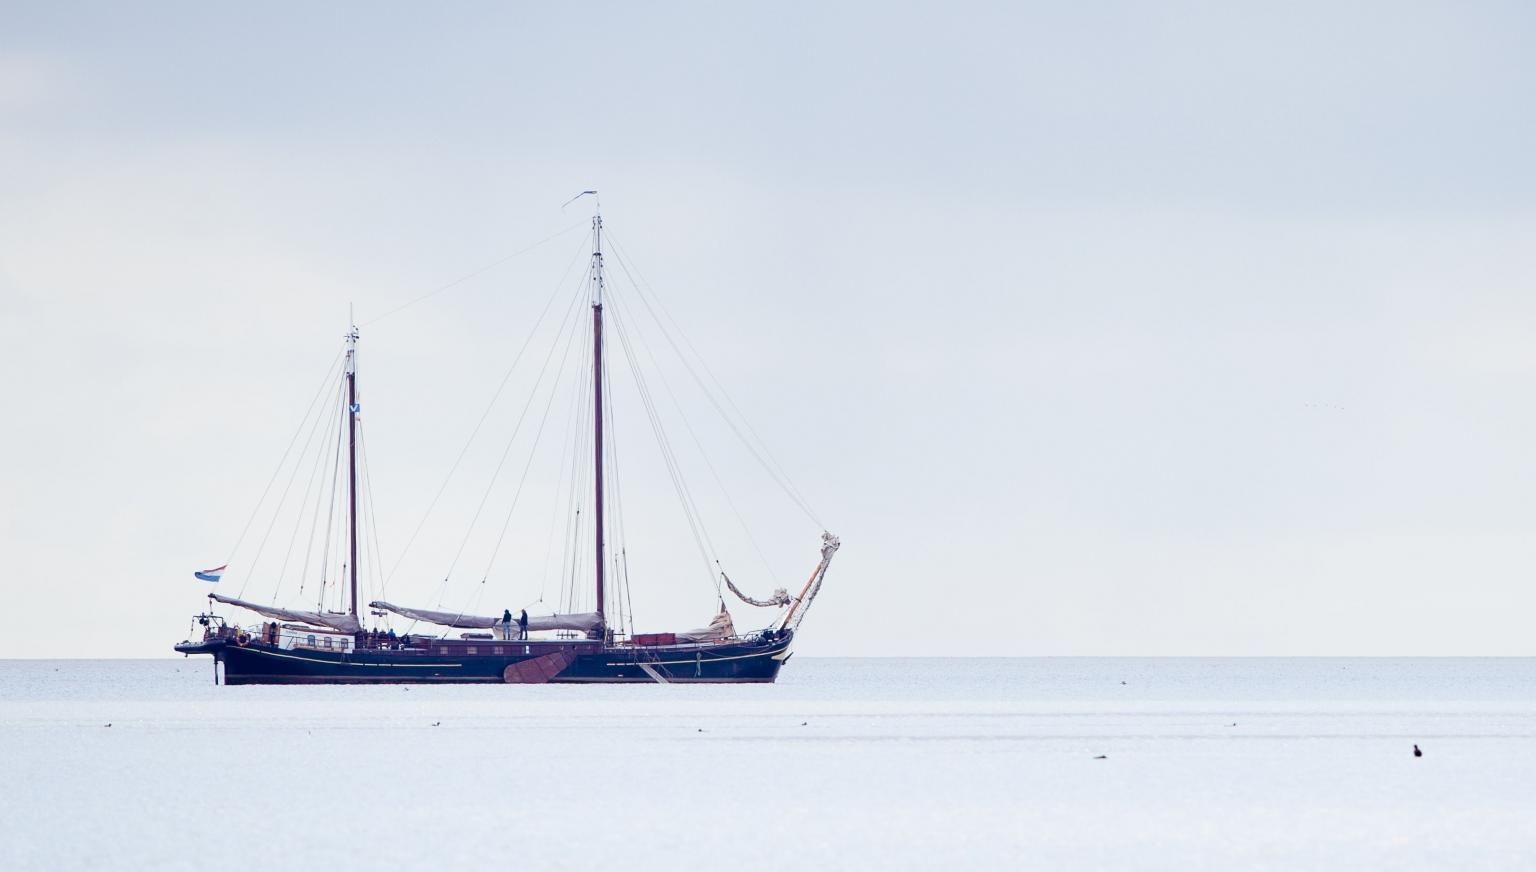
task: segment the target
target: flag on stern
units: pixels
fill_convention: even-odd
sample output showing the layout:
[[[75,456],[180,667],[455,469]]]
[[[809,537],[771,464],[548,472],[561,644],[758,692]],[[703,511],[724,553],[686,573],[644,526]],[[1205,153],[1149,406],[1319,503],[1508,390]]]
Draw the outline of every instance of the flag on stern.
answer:
[[[222,575],[227,565],[216,568],[193,572],[196,578],[208,582],[219,582]]]

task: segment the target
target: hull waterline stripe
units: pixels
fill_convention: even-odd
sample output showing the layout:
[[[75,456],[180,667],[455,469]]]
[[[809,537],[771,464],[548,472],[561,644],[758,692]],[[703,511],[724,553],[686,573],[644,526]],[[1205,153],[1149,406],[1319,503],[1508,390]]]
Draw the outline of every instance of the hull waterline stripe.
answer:
[[[303,675],[249,673],[226,678],[225,685],[266,684],[326,684],[409,683],[438,682],[459,684],[470,683],[505,683],[498,676],[431,675],[414,675],[408,681],[399,676],[373,675],[338,676],[330,675],[311,676]]]
[[[690,660],[666,661],[648,661],[649,665],[677,665],[694,664],[698,662],[707,663],[713,663],[775,655],[787,650],[789,646],[771,652],[761,652],[752,654],[723,657],[707,658],[700,661]],[[630,662],[609,662],[605,665],[613,667],[641,666],[637,660]]]
[[[463,664],[459,663],[369,663],[365,662],[318,659],[279,653],[260,649],[243,648],[237,650],[264,656],[295,660],[303,662],[346,667],[356,666],[369,667],[397,668],[461,668]]]

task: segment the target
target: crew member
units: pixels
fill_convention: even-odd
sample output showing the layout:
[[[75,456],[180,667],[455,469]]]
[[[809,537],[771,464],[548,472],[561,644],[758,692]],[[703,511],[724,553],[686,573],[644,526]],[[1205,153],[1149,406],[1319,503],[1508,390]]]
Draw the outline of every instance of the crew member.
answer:
[[[502,621],[503,629],[503,639],[511,639],[510,630],[512,621],[512,617],[509,609],[504,609],[504,613]]]
[[[518,621],[520,634],[520,638],[526,640],[528,629],[528,616],[526,609],[522,609]]]

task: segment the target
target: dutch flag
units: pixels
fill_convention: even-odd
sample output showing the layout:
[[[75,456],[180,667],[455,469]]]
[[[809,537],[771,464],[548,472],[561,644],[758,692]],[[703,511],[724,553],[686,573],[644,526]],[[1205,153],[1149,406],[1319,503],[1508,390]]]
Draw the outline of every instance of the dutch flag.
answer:
[[[211,569],[193,572],[197,579],[209,582],[219,582],[223,572],[227,567],[227,565]]]

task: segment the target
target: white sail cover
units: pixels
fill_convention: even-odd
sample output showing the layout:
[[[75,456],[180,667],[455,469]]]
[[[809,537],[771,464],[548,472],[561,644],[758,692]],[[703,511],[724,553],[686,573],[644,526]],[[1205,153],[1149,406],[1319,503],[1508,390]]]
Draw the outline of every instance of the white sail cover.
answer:
[[[409,619],[462,629],[495,629],[502,625],[502,617],[481,616],[404,607],[381,601],[374,601],[369,604],[371,608],[382,609]],[[528,628],[529,632],[555,630],[591,631],[598,629],[603,622],[597,613],[575,613],[528,617]],[[516,615],[512,624],[516,627]]]
[[[356,617],[348,613],[314,612],[284,609],[274,606],[253,603],[217,594],[209,594],[209,598],[217,602],[247,609],[276,620],[285,620],[330,628],[342,633],[353,634],[360,632],[361,627]]]
[[[722,601],[719,613],[713,618],[708,627],[687,632],[677,634],[677,640],[687,642],[704,642],[721,640],[734,636],[735,631],[732,619]]]

